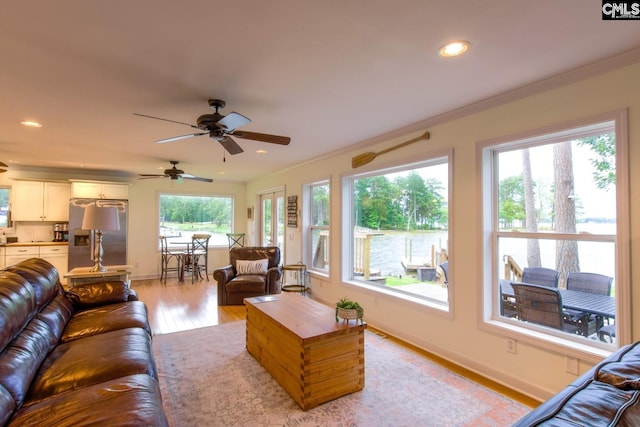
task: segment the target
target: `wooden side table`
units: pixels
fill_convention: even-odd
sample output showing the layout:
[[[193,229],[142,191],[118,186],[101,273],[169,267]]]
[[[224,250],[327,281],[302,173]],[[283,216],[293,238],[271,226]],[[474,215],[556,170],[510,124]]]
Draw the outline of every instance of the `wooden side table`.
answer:
[[[305,278],[306,270],[306,264],[297,263],[299,264],[284,265],[282,268],[283,274],[282,283],[282,291],[289,292],[295,292],[305,296],[307,289]],[[296,273],[296,284],[290,284],[286,283],[286,271],[292,271]]]
[[[128,287],[130,282],[129,278],[131,266],[125,265],[119,266],[106,266],[108,271],[100,272],[91,272],[92,267],[78,267],[73,269],[63,276],[67,280],[67,285],[70,289],[77,285],[88,283],[93,283],[107,281],[124,281]]]

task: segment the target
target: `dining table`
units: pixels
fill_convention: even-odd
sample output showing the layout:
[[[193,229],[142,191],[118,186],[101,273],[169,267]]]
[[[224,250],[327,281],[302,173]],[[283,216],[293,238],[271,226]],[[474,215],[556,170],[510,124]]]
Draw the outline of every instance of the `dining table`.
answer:
[[[596,294],[582,291],[557,288],[562,298],[562,304],[565,309],[575,310],[606,318],[614,319],[616,316],[616,298],[609,295]],[[500,280],[500,289],[502,297],[515,298],[515,292],[509,280]]]

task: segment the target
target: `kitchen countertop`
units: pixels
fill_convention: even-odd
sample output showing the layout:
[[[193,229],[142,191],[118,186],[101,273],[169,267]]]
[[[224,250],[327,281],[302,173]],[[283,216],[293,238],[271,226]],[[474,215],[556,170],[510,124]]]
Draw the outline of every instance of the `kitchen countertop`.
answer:
[[[68,246],[68,242],[18,242],[14,243],[9,243],[0,245],[0,247],[8,247],[31,246]]]

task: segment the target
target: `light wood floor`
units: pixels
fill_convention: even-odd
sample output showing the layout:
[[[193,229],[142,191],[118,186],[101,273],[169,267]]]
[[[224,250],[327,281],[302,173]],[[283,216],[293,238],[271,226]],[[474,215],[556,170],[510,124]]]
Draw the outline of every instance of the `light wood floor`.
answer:
[[[154,334],[164,334],[216,325],[233,321],[244,320],[246,315],[244,306],[217,306],[217,282],[204,280],[192,284],[188,278],[183,284],[173,278],[169,278],[165,285],[158,280],[140,280],[132,281],[131,286],[138,294],[140,299],[147,305],[151,327]],[[387,337],[396,343],[438,364],[482,385],[530,407],[536,407],[540,402],[523,395],[445,360],[421,349],[412,346],[394,337]],[[369,326],[370,330],[376,331]]]

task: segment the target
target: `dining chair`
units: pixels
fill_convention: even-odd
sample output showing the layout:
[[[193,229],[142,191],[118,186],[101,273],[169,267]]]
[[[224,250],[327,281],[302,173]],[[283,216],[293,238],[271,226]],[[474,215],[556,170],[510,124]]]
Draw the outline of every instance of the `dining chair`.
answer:
[[[613,277],[595,273],[583,272],[571,272],[567,274],[566,287],[569,290],[573,290],[590,293],[610,296]],[[591,316],[596,322],[599,330],[604,324],[605,319],[601,316]],[[567,310],[572,314],[576,314],[576,310]],[[606,318],[608,324],[610,323],[610,319]]]
[[[522,274],[522,283],[532,284],[554,288],[558,288],[559,276],[559,272],[553,269],[542,267],[524,267]],[[501,314],[506,317],[515,317],[517,314],[517,308],[513,297],[502,295],[501,298]]]
[[[202,274],[203,271],[207,280],[209,280],[208,273],[208,243],[211,236],[210,234],[194,234],[192,237],[192,242],[190,246],[189,253],[191,265],[192,283],[195,279],[196,274],[200,280],[204,278]]]
[[[589,316],[583,313],[579,316],[573,317],[567,314],[564,310],[562,304],[562,298],[559,290],[545,286],[520,283],[512,283],[515,295],[518,317],[522,321],[534,323],[561,330],[565,332],[588,336],[591,328],[595,329],[595,322],[590,325]]]
[[[558,288],[559,276],[559,272],[556,270],[543,267],[524,267],[522,275],[522,282],[525,283],[533,284],[555,288]]]
[[[180,278],[182,267],[183,251],[173,251],[169,250],[167,241],[166,236],[159,236],[160,243],[161,247],[161,274],[160,281],[166,284],[166,281],[168,273],[173,271],[177,272]],[[176,260],[176,265],[172,267],[170,264],[172,260]]]
[[[613,277],[595,273],[579,272],[571,272],[567,274],[566,287],[569,290],[574,290],[610,296]]]

